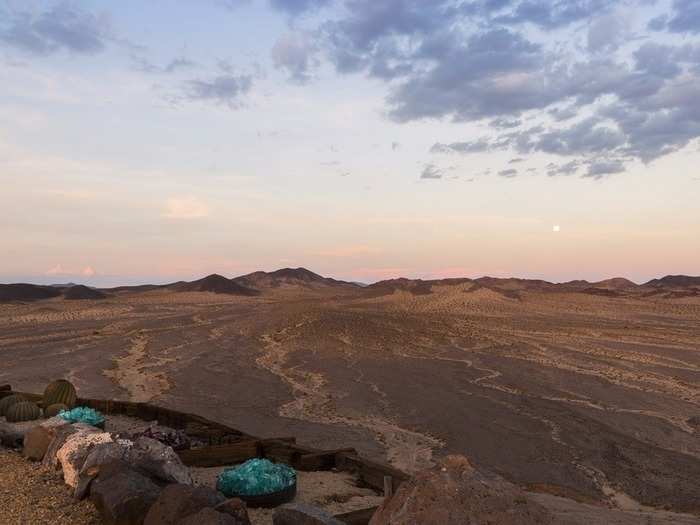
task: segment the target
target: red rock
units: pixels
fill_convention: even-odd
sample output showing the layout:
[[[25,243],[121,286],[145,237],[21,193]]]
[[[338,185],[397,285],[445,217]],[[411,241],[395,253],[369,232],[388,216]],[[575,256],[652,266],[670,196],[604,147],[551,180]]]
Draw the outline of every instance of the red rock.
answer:
[[[370,525],[458,525],[471,524],[524,525],[545,525],[553,523],[553,516],[542,505],[530,500],[523,491],[499,477],[480,472],[474,468],[464,456],[449,456],[439,467],[422,472],[402,484],[396,494],[382,505],[371,519]]]

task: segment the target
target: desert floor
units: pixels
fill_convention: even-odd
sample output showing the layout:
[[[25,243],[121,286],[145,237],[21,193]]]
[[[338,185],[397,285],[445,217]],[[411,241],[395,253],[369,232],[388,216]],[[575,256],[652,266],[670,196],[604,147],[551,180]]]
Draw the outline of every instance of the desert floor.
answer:
[[[602,296],[530,290],[515,293],[457,284],[433,287],[432,293],[416,295],[401,290],[383,295],[357,292],[279,289],[257,297],[239,297],[207,293],[160,291],[124,294],[100,301],[45,300],[29,304],[0,304],[0,383],[11,383],[16,390],[40,392],[48,381],[62,376],[74,382],[82,396],[148,401],[202,414],[260,436],[296,436],[300,442],[323,448],[354,447],[370,457],[386,460],[409,472],[431,464],[435,457],[449,453],[464,453],[471,461],[533,491],[589,502],[606,502],[627,510],[664,507],[675,511],[700,513],[700,300]]]

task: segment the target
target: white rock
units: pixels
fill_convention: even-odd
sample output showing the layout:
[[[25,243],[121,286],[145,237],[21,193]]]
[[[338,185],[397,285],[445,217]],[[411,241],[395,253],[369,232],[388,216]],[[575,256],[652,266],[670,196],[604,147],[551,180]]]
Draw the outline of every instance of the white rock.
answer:
[[[98,444],[114,442],[111,434],[107,432],[80,430],[70,436],[59,450],[56,456],[62,468],[65,483],[74,489],[77,486],[79,473],[82,466],[93,447]]]

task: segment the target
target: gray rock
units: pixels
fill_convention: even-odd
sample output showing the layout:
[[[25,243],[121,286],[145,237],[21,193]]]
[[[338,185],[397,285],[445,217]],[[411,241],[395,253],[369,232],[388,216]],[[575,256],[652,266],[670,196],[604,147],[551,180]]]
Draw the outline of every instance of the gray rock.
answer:
[[[102,465],[118,459],[125,461],[138,471],[152,478],[157,484],[176,483],[191,485],[192,480],[190,471],[181,461],[178,455],[169,447],[155,440],[143,437],[133,441],[122,439],[117,439],[113,436],[114,442],[103,443],[92,446],[84,460],[76,477],[74,495],[78,500],[87,496],[92,481],[98,474]]]
[[[236,519],[239,525],[250,525],[250,521],[245,502],[238,498],[231,498],[214,507],[215,510],[230,515]]]
[[[160,488],[150,479],[134,469],[127,462],[116,460],[102,466],[97,476],[91,484],[90,497],[101,517],[102,522],[107,525],[141,525],[149,509],[159,496]]]
[[[239,525],[239,522],[233,517],[225,513],[218,512],[211,508],[204,508],[198,512],[182,519],[176,522],[176,525]]]
[[[139,469],[143,470],[148,472],[158,479],[170,483],[178,483],[191,485],[193,482],[190,471],[182,462],[179,457],[171,447],[163,444],[156,440],[145,437],[139,437],[135,441],[127,456],[127,460],[134,465],[138,465]]]
[[[301,503],[291,503],[282,506],[275,510],[273,517],[273,525],[345,525],[344,523],[336,519],[331,515],[320,508]]]
[[[10,448],[21,448],[23,444],[25,432],[24,428],[18,428],[17,425],[5,422],[3,418],[0,422],[0,445]]]
[[[183,484],[171,484],[164,488],[146,516],[144,525],[175,525],[179,520],[196,513],[205,508],[211,508],[226,501],[224,496],[209,487],[199,487]]]
[[[102,466],[116,460],[124,460],[127,454],[128,450],[124,443],[119,441],[116,442],[97,444],[89,453],[79,472],[77,483],[74,492],[75,499],[83,499],[88,493],[91,483],[97,476]]]

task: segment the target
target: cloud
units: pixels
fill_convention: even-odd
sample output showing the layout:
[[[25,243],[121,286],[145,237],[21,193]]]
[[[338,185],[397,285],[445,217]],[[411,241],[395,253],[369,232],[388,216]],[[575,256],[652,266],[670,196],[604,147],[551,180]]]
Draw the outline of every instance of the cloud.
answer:
[[[168,74],[175,73],[181,70],[190,69],[197,66],[197,63],[184,57],[177,57],[172,60],[163,66],[159,66],[152,63],[142,56],[132,55],[132,60],[137,70],[142,72],[149,73]]]
[[[457,142],[449,144],[435,143],[430,150],[431,153],[456,153],[463,154],[480,153],[488,151],[493,147],[491,142],[486,138],[482,138],[475,141],[465,142]]]
[[[700,33],[700,4],[695,0],[674,0],[673,4],[674,12],[673,16],[668,20],[667,29],[672,32],[681,33],[689,33],[696,34]]]
[[[85,277],[92,277],[96,275],[96,271],[90,266],[86,266],[82,271],[81,274]]]
[[[524,0],[520,2],[502,2],[502,4],[511,3],[518,5],[508,14],[496,17],[494,21],[498,23],[515,25],[519,24],[530,23],[546,29],[553,29],[563,27],[588,18],[590,14],[607,10],[620,2],[616,0]]]
[[[233,109],[239,108],[242,105],[241,98],[250,91],[252,84],[252,77],[249,75],[242,75],[238,76],[230,75],[222,75],[209,80],[193,80],[189,82],[186,98],[191,101],[207,101],[222,105],[225,105]]]
[[[592,162],[589,166],[587,172],[584,177],[599,179],[605,176],[625,172],[625,165],[620,160],[601,160]]]
[[[57,264],[45,272],[45,275],[60,275],[65,273],[63,268],[61,264]]]
[[[276,9],[284,12],[292,16],[296,16],[306,12],[317,10],[331,4],[331,0],[270,0],[270,5]]]
[[[593,53],[610,53],[616,51],[627,36],[624,26],[619,16],[615,13],[608,13],[594,19],[590,24],[588,29],[587,42],[588,50]]]
[[[169,219],[175,219],[188,220],[204,218],[208,216],[210,212],[206,203],[193,196],[172,197],[166,201],[165,210],[163,216]]]
[[[66,2],[59,4],[52,8],[36,14],[25,12],[11,14],[5,23],[0,22],[0,40],[13,47],[32,54],[46,55],[63,50],[74,53],[83,54],[94,54],[103,51],[110,37],[110,28],[106,19],[84,10]]]
[[[518,170],[514,169],[510,168],[512,169],[505,169],[498,172],[498,175],[505,178],[513,178],[517,176],[518,174]]]
[[[387,82],[386,115],[398,123],[435,119],[488,124],[490,134],[477,140],[436,143],[431,149],[432,153],[481,153],[497,149],[509,149],[521,155],[537,151],[567,157],[586,165],[596,158],[638,159],[646,163],[681,148],[700,133],[700,115],[696,101],[700,83],[700,47],[693,41],[677,44],[671,39],[662,44],[648,41],[645,34],[632,34],[629,25],[635,21],[621,15],[630,6],[620,0],[395,0],[380,2],[373,0],[347,0],[339,15],[318,25],[316,45],[340,74],[362,74]],[[640,21],[674,32],[700,33],[700,4],[695,0],[672,0],[672,10],[662,19]],[[541,39],[533,28],[566,31],[564,39]],[[539,122],[524,129],[525,122],[535,117]],[[428,178],[436,178],[439,172],[427,170]],[[640,10],[641,18],[649,11]]]
[[[276,68],[286,70],[291,81],[304,84],[310,80],[310,70],[318,65],[318,61],[314,56],[317,51],[317,47],[309,35],[297,32],[284,34],[277,40],[271,51],[271,57]]]
[[[426,164],[423,169],[420,178],[423,179],[442,179],[445,172],[445,170],[437,167],[433,164]]]

